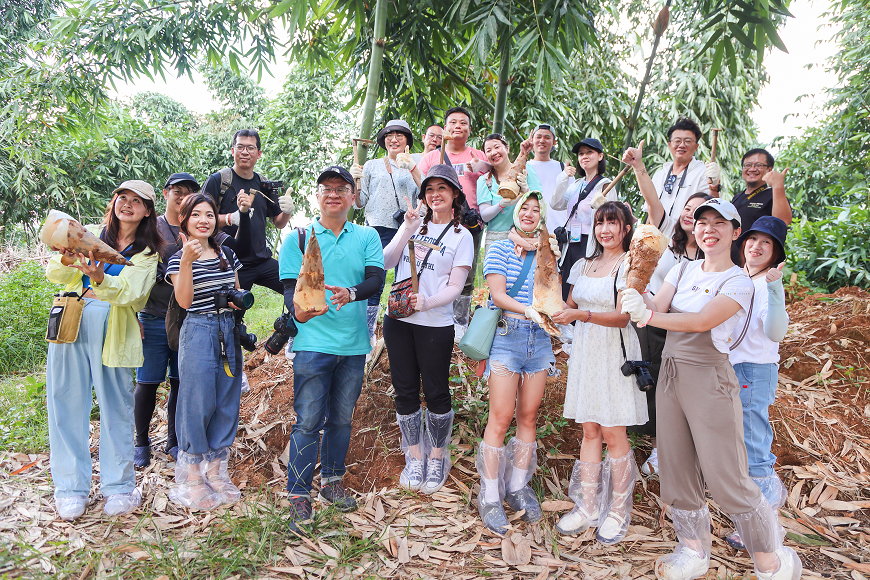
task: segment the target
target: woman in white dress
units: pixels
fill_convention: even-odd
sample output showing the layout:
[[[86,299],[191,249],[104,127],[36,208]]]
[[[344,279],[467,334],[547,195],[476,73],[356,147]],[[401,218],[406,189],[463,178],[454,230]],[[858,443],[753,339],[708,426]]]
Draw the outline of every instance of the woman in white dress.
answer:
[[[579,461],[575,462],[569,486],[569,495],[575,502],[575,508],[560,519],[556,527],[562,534],[576,534],[597,525],[597,540],[606,545],[616,544],[624,537],[630,521],[636,466],[626,432],[626,425],[644,424],[648,419],[645,395],[636,387],[634,376],[623,376],[620,370],[625,360],[640,360],[640,344],[627,316],[621,314],[617,291],[623,287],[622,274],[632,234],[632,215],[625,203],[607,202],[598,208],[594,216],[594,249],[590,257],[578,260],[572,268],[568,280],[572,287],[566,309],[554,315],[553,320],[561,325],[575,322],[572,356],[569,362],[564,416],[584,425]],[[603,442],[607,444],[607,458],[602,462]]]

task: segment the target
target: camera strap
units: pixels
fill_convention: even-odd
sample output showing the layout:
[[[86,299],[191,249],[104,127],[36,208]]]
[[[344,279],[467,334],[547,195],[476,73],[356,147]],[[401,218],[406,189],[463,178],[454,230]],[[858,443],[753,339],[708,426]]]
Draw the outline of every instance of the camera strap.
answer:
[[[566,228],[575,215],[580,203],[590,195],[599,181],[604,178],[599,174],[594,177],[579,194],[577,202],[574,205],[564,226]]]
[[[221,360],[223,364],[224,370],[227,376],[234,378],[230,368],[227,351],[225,335],[224,334],[220,327],[220,311],[215,304],[218,321],[218,330],[217,334],[219,342]],[[218,251],[222,254],[225,259],[230,263],[230,267],[232,268],[232,263],[223,247],[219,247]]]
[[[621,348],[623,353],[624,360],[628,361],[627,360],[627,355],[626,351],[622,332],[622,328],[618,328],[620,339]],[[618,274],[614,275],[613,289],[614,303],[614,308],[618,307],[617,306],[617,289],[616,285]]]
[[[397,207],[398,211],[402,211],[399,199],[394,181],[392,174],[391,168],[388,157],[384,157],[384,161],[388,175],[389,175],[394,191],[395,198],[397,203]]]

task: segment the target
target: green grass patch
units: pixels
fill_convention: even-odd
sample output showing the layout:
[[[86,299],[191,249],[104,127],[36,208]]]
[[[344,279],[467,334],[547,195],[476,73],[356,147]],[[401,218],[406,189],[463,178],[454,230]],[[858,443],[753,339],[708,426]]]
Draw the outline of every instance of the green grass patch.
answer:
[[[46,280],[44,269],[36,262],[24,262],[10,272],[0,276],[0,358],[0,376],[27,372],[44,365],[47,353],[47,344],[45,340],[48,312],[54,294],[59,291],[60,287]]]
[[[48,450],[48,422],[46,404],[45,375],[43,371],[41,374],[24,377],[13,377],[0,380],[0,448],[13,452],[26,453],[44,452]]]
[[[253,333],[257,336],[258,340],[263,340],[272,334],[274,321],[281,315],[283,306],[283,295],[279,295],[271,289],[255,285],[252,290],[255,297],[254,305],[245,313],[244,320],[249,333]]]

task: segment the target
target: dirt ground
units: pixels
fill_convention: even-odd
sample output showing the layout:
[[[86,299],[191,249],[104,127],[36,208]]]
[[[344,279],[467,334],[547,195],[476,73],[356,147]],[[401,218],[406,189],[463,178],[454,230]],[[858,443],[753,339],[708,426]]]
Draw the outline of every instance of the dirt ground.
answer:
[[[603,548],[590,532],[576,538],[558,536],[554,523],[570,506],[566,491],[571,468],[579,450],[581,429],[561,416],[568,356],[560,351],[556,357],[562,375],[549,379],[539,420],[538,471],[532,485],[545,497],[545,520],[532,526],[516,518],[506,540],[483,529],[476,512],[477,479],[473,455],[486,421],[486,387],[474,376],[476,365],[455,350],[451,369],[451,383],[457,410],[452,442],[454,465],[447,486],[433,497],[396,490],[403,462],[391,390],[388,355],[385,350],[366,379],[354,418],[345,484],[358,495],[361,511],[346,516],[349,533],[376,538],[383,544],[377,558],[364,558],[350,567],[330,569],[332,577],[372,575],[398,578],[445,577],[564,578],[652,578],[655,558],[674,549],[674,533],[662,510],[657,478],[638,479],[629,537],[616,547]],[[789,491],[788,503],[779,511],[789,545],[798,550],[804,564],[804,578],[832,577],[865,580],[870,576],[870,483],[870,368],[864,359],[870,354],[870,293],[847,287],[829,296],[789,290],[790,330],[781,347],[782,362],[776,403],[771,409],[777,470]],[[265,489],[279,497],[286,496],[286,457],[282,457],[293,423],[292,365],[281,355],[270,357],[260,348],[245,364],[252,390],[242,398],[241,420],[230,473],[243,490]],[[12,501],[0,501],[0,534],[27,524],[23,514],[41,510],[51,520],[50,486],[41,485],[39,494],[21,492],[10,475],[26,478],[28,461],[45,472],[46,456],[0,455],[0,484],[11,495],[37,503],[11,510]],[[746,553],[733,551],[722,539],[732,528],[729,520],[710,499],[714,522],[714,553],[707,579],[743,576],[752,571]],[[304,540],[292,544],[286,562],[263,572],[261,577],[322,577],[322,561],[331,557],[329,546]],[[209,517],[190,513],[166,503],[165,493],[158,491],[142,507],[186,518],[187,535],[205,527]],[[171,467],[161,455],[142,477],[146,493],[171,484]],[[649,452],[648,440],[636,439],[635,455],[640,466]],[[92,535],[99,537],[102,529],[95,521]]]

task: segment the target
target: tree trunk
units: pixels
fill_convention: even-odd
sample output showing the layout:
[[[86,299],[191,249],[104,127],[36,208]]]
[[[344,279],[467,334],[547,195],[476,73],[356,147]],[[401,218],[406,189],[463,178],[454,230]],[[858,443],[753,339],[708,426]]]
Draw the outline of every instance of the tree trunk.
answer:
[[[376,112],[385,43],[386,14],[387,10],[387,0],[377,0],[374,13],[374,23],[372,47],[367,82],[366,97],[364,102],[360,124],[360,138],[369,139],[371,135],[374,118]],[[360,164],[364,164],[367,158],[368,145],[358,144]]]
[[[494,110],[493,131],[495,133],[504,134],[505,113],[510,73],[510,61],[511,43],[509,38],[504,38],[501,50],[501,59],[499,71],[498,86]],[[509,36],[509,31],[503,28],[502,32],[505,37]]]

